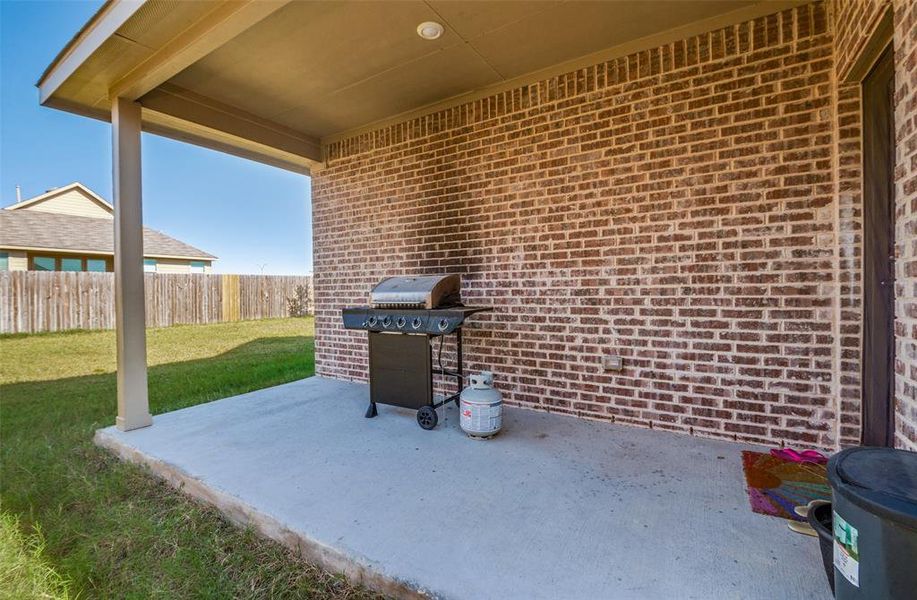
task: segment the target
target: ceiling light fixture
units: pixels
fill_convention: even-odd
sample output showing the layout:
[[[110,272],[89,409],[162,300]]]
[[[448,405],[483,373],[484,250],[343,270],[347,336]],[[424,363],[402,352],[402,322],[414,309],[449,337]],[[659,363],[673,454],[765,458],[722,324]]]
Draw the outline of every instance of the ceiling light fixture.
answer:
[[[417,32],[419,36],[426,40],[435,40],[439,38],[445,30],[440,23],[429,21],[420,24],[417,28]]]

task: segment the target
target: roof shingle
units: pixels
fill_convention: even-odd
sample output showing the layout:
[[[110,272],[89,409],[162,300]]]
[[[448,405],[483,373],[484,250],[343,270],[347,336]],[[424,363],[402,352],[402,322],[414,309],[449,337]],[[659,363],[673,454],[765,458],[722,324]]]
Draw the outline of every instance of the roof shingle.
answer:
[[[42,248],[91,253],[114,254],[114,234],[113,221],[109,219],[86,217],[55,213],[24,210],[0,210],[0,247]],[[158,231],[143,227],[143,247],[145,256],[162,256],[213,260],[217,257]]]

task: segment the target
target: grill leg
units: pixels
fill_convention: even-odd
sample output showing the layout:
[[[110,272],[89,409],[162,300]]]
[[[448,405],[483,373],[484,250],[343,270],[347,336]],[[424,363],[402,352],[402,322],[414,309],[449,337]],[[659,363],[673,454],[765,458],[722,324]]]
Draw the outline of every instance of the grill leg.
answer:
[[[456,370],[457,374],[456,380],[457,384],[457,394],[460,395],[463,389],[463,369],[462,346],[462,329],[460,326],[456,331],[456,350],[457,366]],[[460,407],[460,400],[457,395],[455,402],[456,407]]]
[[[375,402],[370,402],[369,406],[365,414],[365,418],[372,418],[377,416],[377,410]]]

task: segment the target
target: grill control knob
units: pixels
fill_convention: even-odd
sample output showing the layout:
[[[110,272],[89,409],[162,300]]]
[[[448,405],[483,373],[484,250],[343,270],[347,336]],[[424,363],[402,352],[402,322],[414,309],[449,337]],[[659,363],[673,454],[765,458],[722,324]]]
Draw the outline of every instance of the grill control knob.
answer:
[[[406,319],[403,316],[398,318],[396,323],[398,328],[400,329],[404,327],[406,323]]]
[[[420,328],[422,324],[422,319],[419,317],[415,317],[412,322],[412,328],[416,330]]]
[[[391,317],[389,316],[385,316],[382,321],[382,323],[383,327],[387,328],[390,326],[391,322]]]
[[[367,324],[368,322],[369,327],[375,327],[376,323],[377,323],[377,319],[374,315],[368,319]]]
[[[449,323],[448,319],[444,318],[442,318],[438,323],[438,327],[440,331],[444,331],[449,327]]]

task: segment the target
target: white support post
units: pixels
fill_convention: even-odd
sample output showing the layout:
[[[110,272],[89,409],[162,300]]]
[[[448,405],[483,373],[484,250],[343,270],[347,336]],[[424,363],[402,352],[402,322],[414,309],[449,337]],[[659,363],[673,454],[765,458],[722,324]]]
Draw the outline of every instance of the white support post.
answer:
[[[152,425],[152,418],[149,412],[146,358],[141,188],[141,156],[140,143],[141,121],[140,105],[122,98],[114,98],[112,105],[113,157],[114,251],[117,357],[117,394],[118,414],[115,425],[120,429],[126,431]]]

